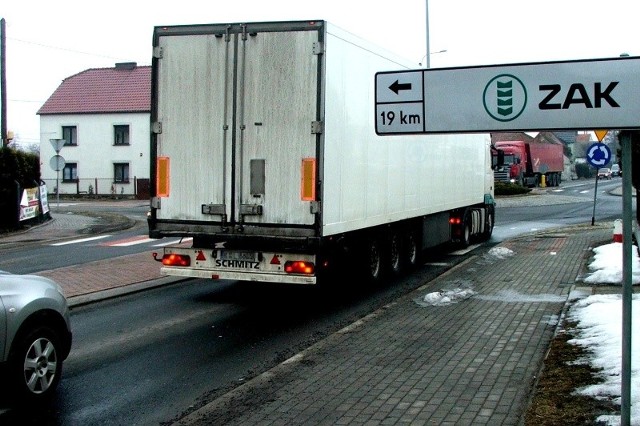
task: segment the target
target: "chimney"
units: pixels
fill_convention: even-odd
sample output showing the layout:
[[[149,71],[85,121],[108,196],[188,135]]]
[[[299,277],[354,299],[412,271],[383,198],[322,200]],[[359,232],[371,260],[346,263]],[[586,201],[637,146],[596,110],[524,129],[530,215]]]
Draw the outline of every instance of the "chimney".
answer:
[[[117,63],[115,64],[115,68],[118,70],[132,70],[136,68],[137,64],[136,62],[120,62],[122,63]]]

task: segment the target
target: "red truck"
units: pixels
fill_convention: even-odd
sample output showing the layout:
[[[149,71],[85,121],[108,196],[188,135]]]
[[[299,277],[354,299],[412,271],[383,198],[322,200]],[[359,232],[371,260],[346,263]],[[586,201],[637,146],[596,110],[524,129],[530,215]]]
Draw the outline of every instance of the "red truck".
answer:
[[[496,181],[517,183],[522,186],[535,187],[539,185],[544,175],[546,186],[558,186],[561,182],[561,177],[564,166],[564,160],[563,145],[554,143],[528,142],[518,140],[514,141],[499,141],[494,144],[495,148],[504,151],[504,162],[494,173]]]

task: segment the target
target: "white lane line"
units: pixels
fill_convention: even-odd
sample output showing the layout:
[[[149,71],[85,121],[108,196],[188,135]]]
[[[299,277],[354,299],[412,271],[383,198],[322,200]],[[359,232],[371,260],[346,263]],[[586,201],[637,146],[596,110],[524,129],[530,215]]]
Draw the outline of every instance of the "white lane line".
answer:
[[[76,244],[106,238],[112,236],[110,235],[99,235],[101,236],[90,237],[79,239],[62,242],[58,243],[53,243],[49,245],[53,246],[60,246],[72,244]]]
[[[146,237],[139,237],[135,239],[130,239],[118,242],[118,241],[110,243],[105,243],[104,245],[112,247],[126,247],[141,244],[147,243],[156,240]]]

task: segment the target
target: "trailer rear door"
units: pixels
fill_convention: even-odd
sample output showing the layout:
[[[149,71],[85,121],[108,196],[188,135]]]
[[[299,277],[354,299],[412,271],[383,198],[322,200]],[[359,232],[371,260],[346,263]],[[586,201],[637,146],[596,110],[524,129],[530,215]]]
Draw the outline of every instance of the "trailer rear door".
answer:
[[[309,203],[315,201],[317,148],[320,140],[320,52],[321,26],[315,23],[290,27],[281,23],[156,28],[152,112],[155,133],[151,151],[155,156],[155,183],[153,195],[159,200],[155,214],[157,220],[169,224],[179,221],[197,221],[206,232],[208,224],[225,226],[243,224],[283,229],[290,225],[311,227],[316,220]]]

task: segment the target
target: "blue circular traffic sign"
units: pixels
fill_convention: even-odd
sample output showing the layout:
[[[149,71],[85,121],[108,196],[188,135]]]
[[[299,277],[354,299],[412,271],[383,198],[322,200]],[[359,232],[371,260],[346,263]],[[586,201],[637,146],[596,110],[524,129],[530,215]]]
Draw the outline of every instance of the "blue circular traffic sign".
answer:
[[[587,160],[589,164],[596,168],[603,167],[608,164],[611,160],[612,156],[611,151],[608,146],[603,143],[598,142],[593,144],[587,149],[586,156]]]

